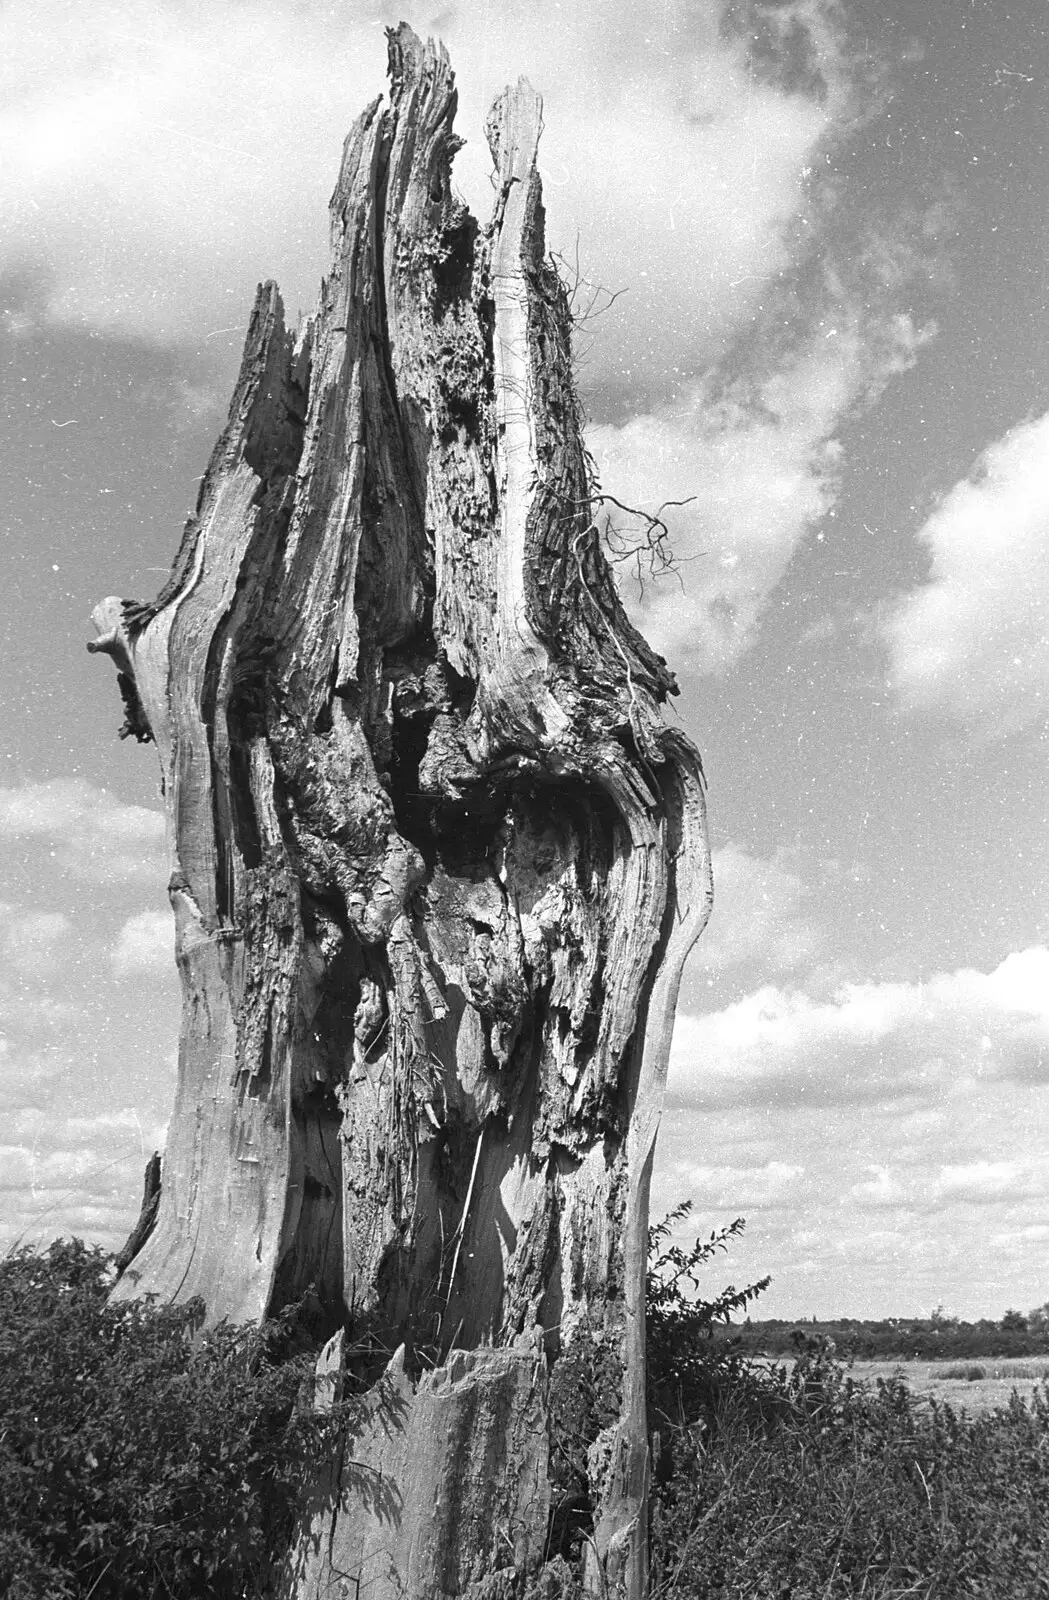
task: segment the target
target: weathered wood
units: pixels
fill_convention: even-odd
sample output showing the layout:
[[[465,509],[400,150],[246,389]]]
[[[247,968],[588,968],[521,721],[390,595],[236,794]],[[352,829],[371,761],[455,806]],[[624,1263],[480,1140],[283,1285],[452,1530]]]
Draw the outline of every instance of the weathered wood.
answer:
[[[140,1252],[155,1226],[161,1191],[161,1158],[159,1152],[154,1152],[145,1169],[142,1201],[139,1216],[125,1243],[112,1260],[118,1276],[122,1274]]]
[[[386,1482],[421,1471],[432,1500],[450,1492],[448,1457],[420,1466],[419,1443],[443,1391],[465,1460],[492,1462],[491,1504],[510,1505],[525,1457],[477,1397],[506,1388],[507,1410],[544,1432],[545,1382],[524,1375],[597,1330],[623,1351],[621,1422],[596,1453],[590,1587],[644,1593],[647,1469],[643,1302],[649,1180],[681,966],[711,907],[701,765],[693,746],[660,716],[673,677],[625,618],[601,545],[572,377],[568,299],[546,253],[537,153],[542,103],[524,80],[497,100],[486,128],[496,169],[493,218],[481,229],[450,190],[456,96],[447,56],[403,27],[390,34],[390,103],[369,105],[348,137],[331,208],[332,265],[314,317],[292,337],[275,285],[259,288],[233,402],[168,581],[154,603],[102,602],[94,647],[115,657],[130,730],[157,743],[168,815],[177,952],[184,999],[178,1086],[156,1227],[117,1285],[117,1294],[203,1295],[210,1318],[256,1319],[313,1283],[332,1314],[404,1358],[396,1370],[405,1427],[367,1446]],[[463,1594],[498,1557],[486,1544],[477,1570],[449,1552],[481,1516],[481,1476],[449,1513],[429,1564]],[[346,1551],[370,1549],[372,1509],[343,1482],[334,1496]],[[547,1498],[538,1464],[527,1514],[517,1506],[529,1565],[542,1562]],[[391,1577],[408,1596],[435,1594],[413,1570],[403,1517]]]
[[[488,1349],[454,1353],[447,1363],[414,1383],[406,1372],[402,1346],[365,1401],[365,1414],[342,1453],[336,1474],[320,1478],[289,1564],[288,1591],[299,1600],[340,1600],[348,1577],[357,1600],[399,1600],[406,1594],[429,1597],[496,1595],[493,1579],[513,1580],[543,1566],[550,1496],[547,1471],[546,1360],[541,1345],[535,1350]]]

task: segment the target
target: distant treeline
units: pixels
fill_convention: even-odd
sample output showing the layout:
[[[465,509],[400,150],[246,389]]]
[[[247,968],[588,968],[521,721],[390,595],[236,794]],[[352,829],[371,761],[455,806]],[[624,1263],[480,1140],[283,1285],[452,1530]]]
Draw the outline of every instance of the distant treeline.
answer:
[[[787,1357],[794,1355],[799,1333],[810,1339],[816,1335],[832,1340],[838,1357],[865,1360],[897,1359],[948,1360],[976,1357],[1012,1357],[1049,1356],[1049,1320],[1036,1313],[1028,1316],[1010,1310],[998,1323],[987,1319],[972,1323],[936,1315],[926,1319],[889,1319],[877,1321],[844,1318],[833,1320],[750,1320],[718,1328],[717,1338],[738,1341],[746,1354]]]

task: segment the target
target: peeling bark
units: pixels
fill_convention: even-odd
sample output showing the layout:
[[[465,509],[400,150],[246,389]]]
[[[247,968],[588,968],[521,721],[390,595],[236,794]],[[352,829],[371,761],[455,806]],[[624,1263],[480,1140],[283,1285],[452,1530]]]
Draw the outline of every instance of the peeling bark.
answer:
[[[121,1249],[115,1256],[113,1263],[119,1277],[140,1252],[155,1226],[161,1191],[161,1160],[159,1152],[155,1152],[146,1165],[144,1177],[143,1196],[138,1220]]]
[[[587,1581],[595,1593],[644,1594],[648,1456],[644,1400],[644,1288],[649,1180],[681,967],[710,910],[701,760],[689,741],[660,717],[674,678],[625,617],[601,547],[572,376],[567,295],[546,256],[537,153],[542,103],[524,79],[497,100],[486,127],[496,172],[494,215],[482,229],[450,191],[456,97],[447,55],[402,27],[390,34],[390,101],[369,105],[349,135],[331,207],[332,264],[314,317],[292,336],[275,285],[259,288],[232,403],[168,581],[152,605],[108,599],[96,610],[97,649],[115,658],[130,733],[156,742],[164,780],[183,1009],[178,1086],[156,1223],[114,1293],[205,1299],[210,1319],[257,1319],[312,1284],[333,1315],[399,1356],[374,1395],[396,1391],[402,1422],[366,1444],[375,1471],[448,1510],[418,1572],[419,1539],[400,1516],[389,1582],[408,1595],[500,1593],[492,1506],[510,1515],[511,1574],[540,1566],[546,1546],[545,1367],[598,1328],[623,1350],[622,1409],[596,1487]],[[369,1550],[375,1512],[349,1475],[328,1489],[343,1554]],[[319,1557],[300,1568],[299,1595],[329,1593]],[[458,1497],[451,1490],[457,1460],[478,1468]],[[458,1454],[420,1449],[443,1428]]]

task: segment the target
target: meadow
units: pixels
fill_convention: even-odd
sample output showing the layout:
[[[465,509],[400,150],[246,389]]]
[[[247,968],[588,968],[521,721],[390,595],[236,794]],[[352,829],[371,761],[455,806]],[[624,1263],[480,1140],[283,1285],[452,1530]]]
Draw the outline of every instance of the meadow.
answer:
[[[901,1382],[916,1403],[936,1401],[973,1415],[986,1413],[1007,1405],[1014,1392],[1024,1403],[1030,1403],[1037,1390],[1049,1380],[1049,1359],[1037,1360],[1026,1358],[987,1358],[963,1362],[899,1360],[853,1361],[842,1363],[842,1369],[855,1384],[869,1393],[875,1393],[879,1382]],[[756,1372],[770,1373],[779,1365],[789,1375],[795,1364],[791,1357],[779,1362],[757,1357],[751,1363]]]
[[[1025,1404],[1032,1400],[1037,1389],[1049,1379],[1049,1360],[1033,1360],[1025,1357],[961,1361],[856,1361],[848,1370],[857,1383],[869,1388],[883,1381],[897,1378],[904,1383],[916,1401],[937,1401],[973,1414],[983,1414],[1007,1405],[1014,1391]]]

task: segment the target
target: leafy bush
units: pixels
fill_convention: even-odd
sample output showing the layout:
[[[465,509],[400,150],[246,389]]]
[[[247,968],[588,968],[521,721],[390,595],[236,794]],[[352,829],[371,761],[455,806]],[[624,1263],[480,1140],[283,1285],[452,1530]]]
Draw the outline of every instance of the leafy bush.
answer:
[[[590,1451],[603,1430],[613,1424],[619,1415],[622,1379],[620,1353],[616,1343],[601,1326],[579,1329],[570,1349],[555,1362],[550,1376],[550,1476],[553,1495],[551,1527],[548,1543],[549,1551],[578,1562],[583,1541],[593,1532]]]
[[[691,1213],[691,1202],[683,1202],[649,1231],[650,1258],[646,1290],[650,1425],[672,1429],[703,1417],[709,1427],[715,1425],[721,1399],[730,1391],[738,1397],[745,1388],[759,1408],[767,1389],[759,1382],[752,1382],[753,1369],[738,1341],[714,1341],[718,1324],[725,1324],[760,1296],[772,1280],[767,1277],[739,1291],[731,1285],[710,1299],[703,1299],[704,1269],[745,1230],[743,1218],[701,1240],[697,1238],[688,1249],[668,1243],[674,1227]]]
[[[273,1559],[287,1542],[303,1460],[334,1422],[294,1403],[313,1361],[297,1349],[293,1316],[260,1328],[202,1330],[201,1306],[157,1307],[142,1303],[108,1304],[112,1275],[107,1256],[78,1242],[56,1242],[44,1256],[23,1250],[0,1263],[0,1592],[14,1600],[140,1600],[145,1596],[226,1599],[267,1595]]]

